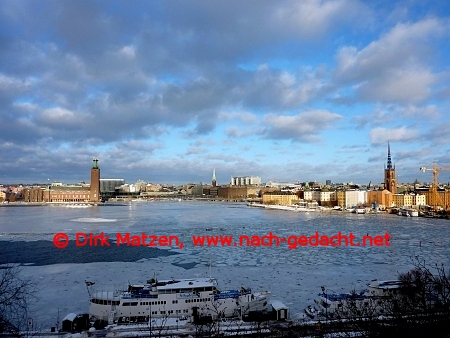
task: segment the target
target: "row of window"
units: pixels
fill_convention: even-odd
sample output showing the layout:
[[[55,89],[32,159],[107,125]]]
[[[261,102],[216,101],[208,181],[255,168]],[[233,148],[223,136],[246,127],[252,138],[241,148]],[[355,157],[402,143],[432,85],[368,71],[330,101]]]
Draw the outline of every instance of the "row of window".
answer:
[[[166,301],[153,301],[149,302],[140,302],[140,305],[165,305],[166,303]],[[173,301],[172,302],[173,304]]]
[[[166,313],[170,315],[171,314],[178,314],[185,313],[185,314],[189,313],[189,309],[186,309],[182,310],[170,310],[166,312],[167,311],[159,311],[159,314],[163,315],[167,314]],[[158,311],[151,311],[151,315],[158,315]],[[143,315],[148,313],[143,312],[142,313]],[[138,312],[139,316],[141,313],[141,312]],[[122,312],[121,314],[123,314]]]
[[[59,199],[66,198],[71,198],[69,197],[76,198],[89,198],[89,195],[74,195],[70,196],[70,194],[66,194],[62,195],[51,195],[52,199],[59,198]]]
[[[186,298],[185,303],[200,302],[206,302],[210,300],[207,298],[195,298],[193,299],[187,299]]]
[[[91,299],[91,302],[95,304],[106,305],[114,305],[118,306],[120,303],[120,301],[103,300],[97,299]]]
[[[215,291],[215,288],[212,286],[208,286],[206,287],[189,288],[181,289],[162,289],[158,290],[158,293],[163,294],[182,293],[193,293],[207,291]]]
[[[106,305],[113,305],[118,306],[120,303],[120,301],[103,300],[99,299],[91,299],[91,302],[95,304]],[[140,305],[148,306],[149,305],[164,305],[168,302],[164,301],[152,301],[150,302],[140,302],[139,306]],[[185,299],[185,303],[190,303],[205,302],[209,301],[209,298],[194,298],[192,299]],[[137,306],[139,302],[125,302],[121,304],[123,305],[121,306]],[[178,304],[178,300],[172,300],[172,304]]]

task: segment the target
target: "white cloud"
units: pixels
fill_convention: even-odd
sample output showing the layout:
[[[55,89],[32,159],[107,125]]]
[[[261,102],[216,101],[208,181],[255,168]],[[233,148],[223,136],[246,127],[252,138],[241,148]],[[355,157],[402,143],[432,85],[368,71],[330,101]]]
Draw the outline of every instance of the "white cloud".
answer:
[[[361,50],[352,46],[342,47],[336,56],[337,64],[334,74],[334,80],[338,86],[344,86],[350,84],[357,84],[354,88],[357,99],[371,100],[385,102],[422,102],[431,96],[431,86],[437,81],[437,76],[429,66],[429,62],[433,52],[433,41],[435,37],[443,35],[448,27],[447,23],[434,18],[430,18],[414,23],[400,23],[378,40],[374,41]]]
[[[135,56],[135,48],[132,46],[126,46],[121,49],[121,53],[126,56],[130,58],[134,58]]]
[[[334,0],[330,1],[316,0],[305,0],[301,1],[291,1],[288,6],[279,7],[274,13],[273,20],[277,27],[284,27],[284,29],[293,31],[297,35],[307,38],[313,38],[322,35],[335,25],[348,20],[358,20],[358,13],[363,13],[363,9],[368,10],[362,4],[357,1],[343,0]]]
[[[257,122],[258,120],[257,116],[255,114],[245,111],[233,111],[227,112],[226,111],[219,113],[218,118],[218,119],[222,121],[238,120],[246,124],[253,124]]]
[[[266,138],[281,139],[288,139],[305,142],[312,142],[320,140],[318,136],[322,130],[331,127],[333,123],[338,121],[343,118],[342,116],[325,110],[312,110],[300,113],[296,116],[268,114],[264,116],[264,122],[267,126],[263,134]]]
[[[405,126],[397,128],[385,128],[381,127],[372,129],[369,134],[370,139],[372,144],[385,144],[389,141],[398,141],[402,142],[416,140],[420,135],[418,131],[414,129],[409,128]]]

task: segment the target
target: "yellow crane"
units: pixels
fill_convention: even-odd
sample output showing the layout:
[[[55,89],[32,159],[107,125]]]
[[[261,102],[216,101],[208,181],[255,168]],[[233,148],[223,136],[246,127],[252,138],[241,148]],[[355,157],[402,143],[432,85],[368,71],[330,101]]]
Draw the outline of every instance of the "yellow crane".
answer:
[[[450,167],[437,167],[436,162],[434,160],[433,165],[431,168],[422,167],[419,169],[423,172],[429,170],[433,172],[433,182],[431,187],[429,196],[431,197],[431,201],[427,201],[430,206],[431,204],[436,212],[437,210],[437,206],[441,206],[446,210],[450,209],[449,208],[447,200],[445,206],[444,204],[440,198],[438,191],[438,179],[439,171],[444,170],[450,170]],[[446,200],[445,196],[445,192],[444,195],[444,199]]]

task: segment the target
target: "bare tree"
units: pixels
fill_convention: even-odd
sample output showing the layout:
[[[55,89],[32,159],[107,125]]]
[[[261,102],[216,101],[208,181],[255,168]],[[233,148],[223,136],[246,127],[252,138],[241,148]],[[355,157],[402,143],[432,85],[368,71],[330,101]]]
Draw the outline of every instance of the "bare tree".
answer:
[[[8,264],[0,270],[0,334],[7,334],[13,336],[19,336],[21,331],[26,331],[29,325],[28,309],[31,301],[35,300],[36,284],[31,280],[21,275],[20,268],[11,264]]]
[[[223,308],[221,300],[217,300],[212,302],[211,304],[205,304],[202,308],[198,308],[197,317],[196,319],[194,315],[194,321],[196,333],[196,337],[223,337],[224,335],[222,331],[223,322],[222,321],[225,317],[226,308]]]

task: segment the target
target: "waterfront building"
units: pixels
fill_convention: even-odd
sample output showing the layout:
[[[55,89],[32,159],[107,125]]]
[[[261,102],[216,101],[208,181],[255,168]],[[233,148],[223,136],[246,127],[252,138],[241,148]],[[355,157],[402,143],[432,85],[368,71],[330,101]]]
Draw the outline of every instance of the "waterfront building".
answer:
[[[336,193],[337,205],[343,208],[345,208],[345,190],[337,190]]]
[[[48,202],[69,202],[73,203],[88,202],[100,202],[100,170],[98,166],[98,160],[95,156],[91,170],[91,184],[64,185],[61,183],[52,184],[45,189],[43,193],[43,201]]]
[[[351,207],[358,206],[359,199],[359,195],[358,191],[354,190],[349,191],[348,189],[346,192],[345,190],[345,206],[346,208]]]
[[[388,207],[392,207],[393,205],[393,194],[389,191],[385,189],[381,190],[367,191],[367,198],[368,204],[373,205],[376,203],[377,207],[381,210],[383,210]]]
[[[413,197],[413,205],[419,206],[423,205],[427,205],[426,196],[424,195],[418,194],[414,194]]]
[[[226,199],[239,199],[251,197],[256,197],[260,194],[261,188],[259,187],[233,186],[230,186],[226,187],[219,187],[218,190],[218,197]]]
[[[415,206],[426,205],[426,197],[427,196],[418,194],[411,193],[409,194],[395,194],[393,195],[394,203],[395,206],[400,207],[405,206],[410,207]]]
[[[38,187],[27,187],[23,189],[22,190],[22,200],[25,202],[44,202],[44,188]]]
[[[394,206],[401,207],[411,207],[413,204],[413,199],[411,194],[393,194],[393,196]]]
[[[388,150],[387,165],[384,170],[384,180],[385,188],[393,194],[397,194],[396,173],[395,169],[395,165],[392,165],[391,155],[390,150],[390,145],[388,141]]]
[[[206,186],[202,184],[197,184],[193,186],[192,185],[191,191],[193,196],[202,196],[203,194],[203,188]]]
[[[442,206],[444,209],[448,210],[450,207],[450,191],[443,189],[438,189],[437,193],[437,197],[438,205]],[[431,189],[425,190],[420,189],[422,190],[417,189],[416,192],[421,195],[423,195],[426,201],[426,205],[431,205],[434,200],[433,195],[433,191],[432,193]]]
[[[300,192],[300,198],[306,201],[310,201],[314,200],[314,193],[313,191],[309,189],[305,189],[305,190]]]
[[[89,202],[91,194],[89,185],[65,185],[61,186],[49,186],[44,192],[44,202],[76,202],[80,203],[85,202]]]
[[[330,207],[336,206],[337,204],[337,198],[336,191],[329,191],[329,190],[324,188],[320,192],[319,200],[321,206]]]
[[[282,192],[267,192],[262,195],[262,200],[263,204],[287,205],[290,205],[295,204],[299,202],[299,199],[297,195],[289,192],[284,193]]]
[[[367,202],[367,193],[366,191],[358,190],[346,190],[345,193],[345,208],[352,207],[361,205],[365,205]]]

